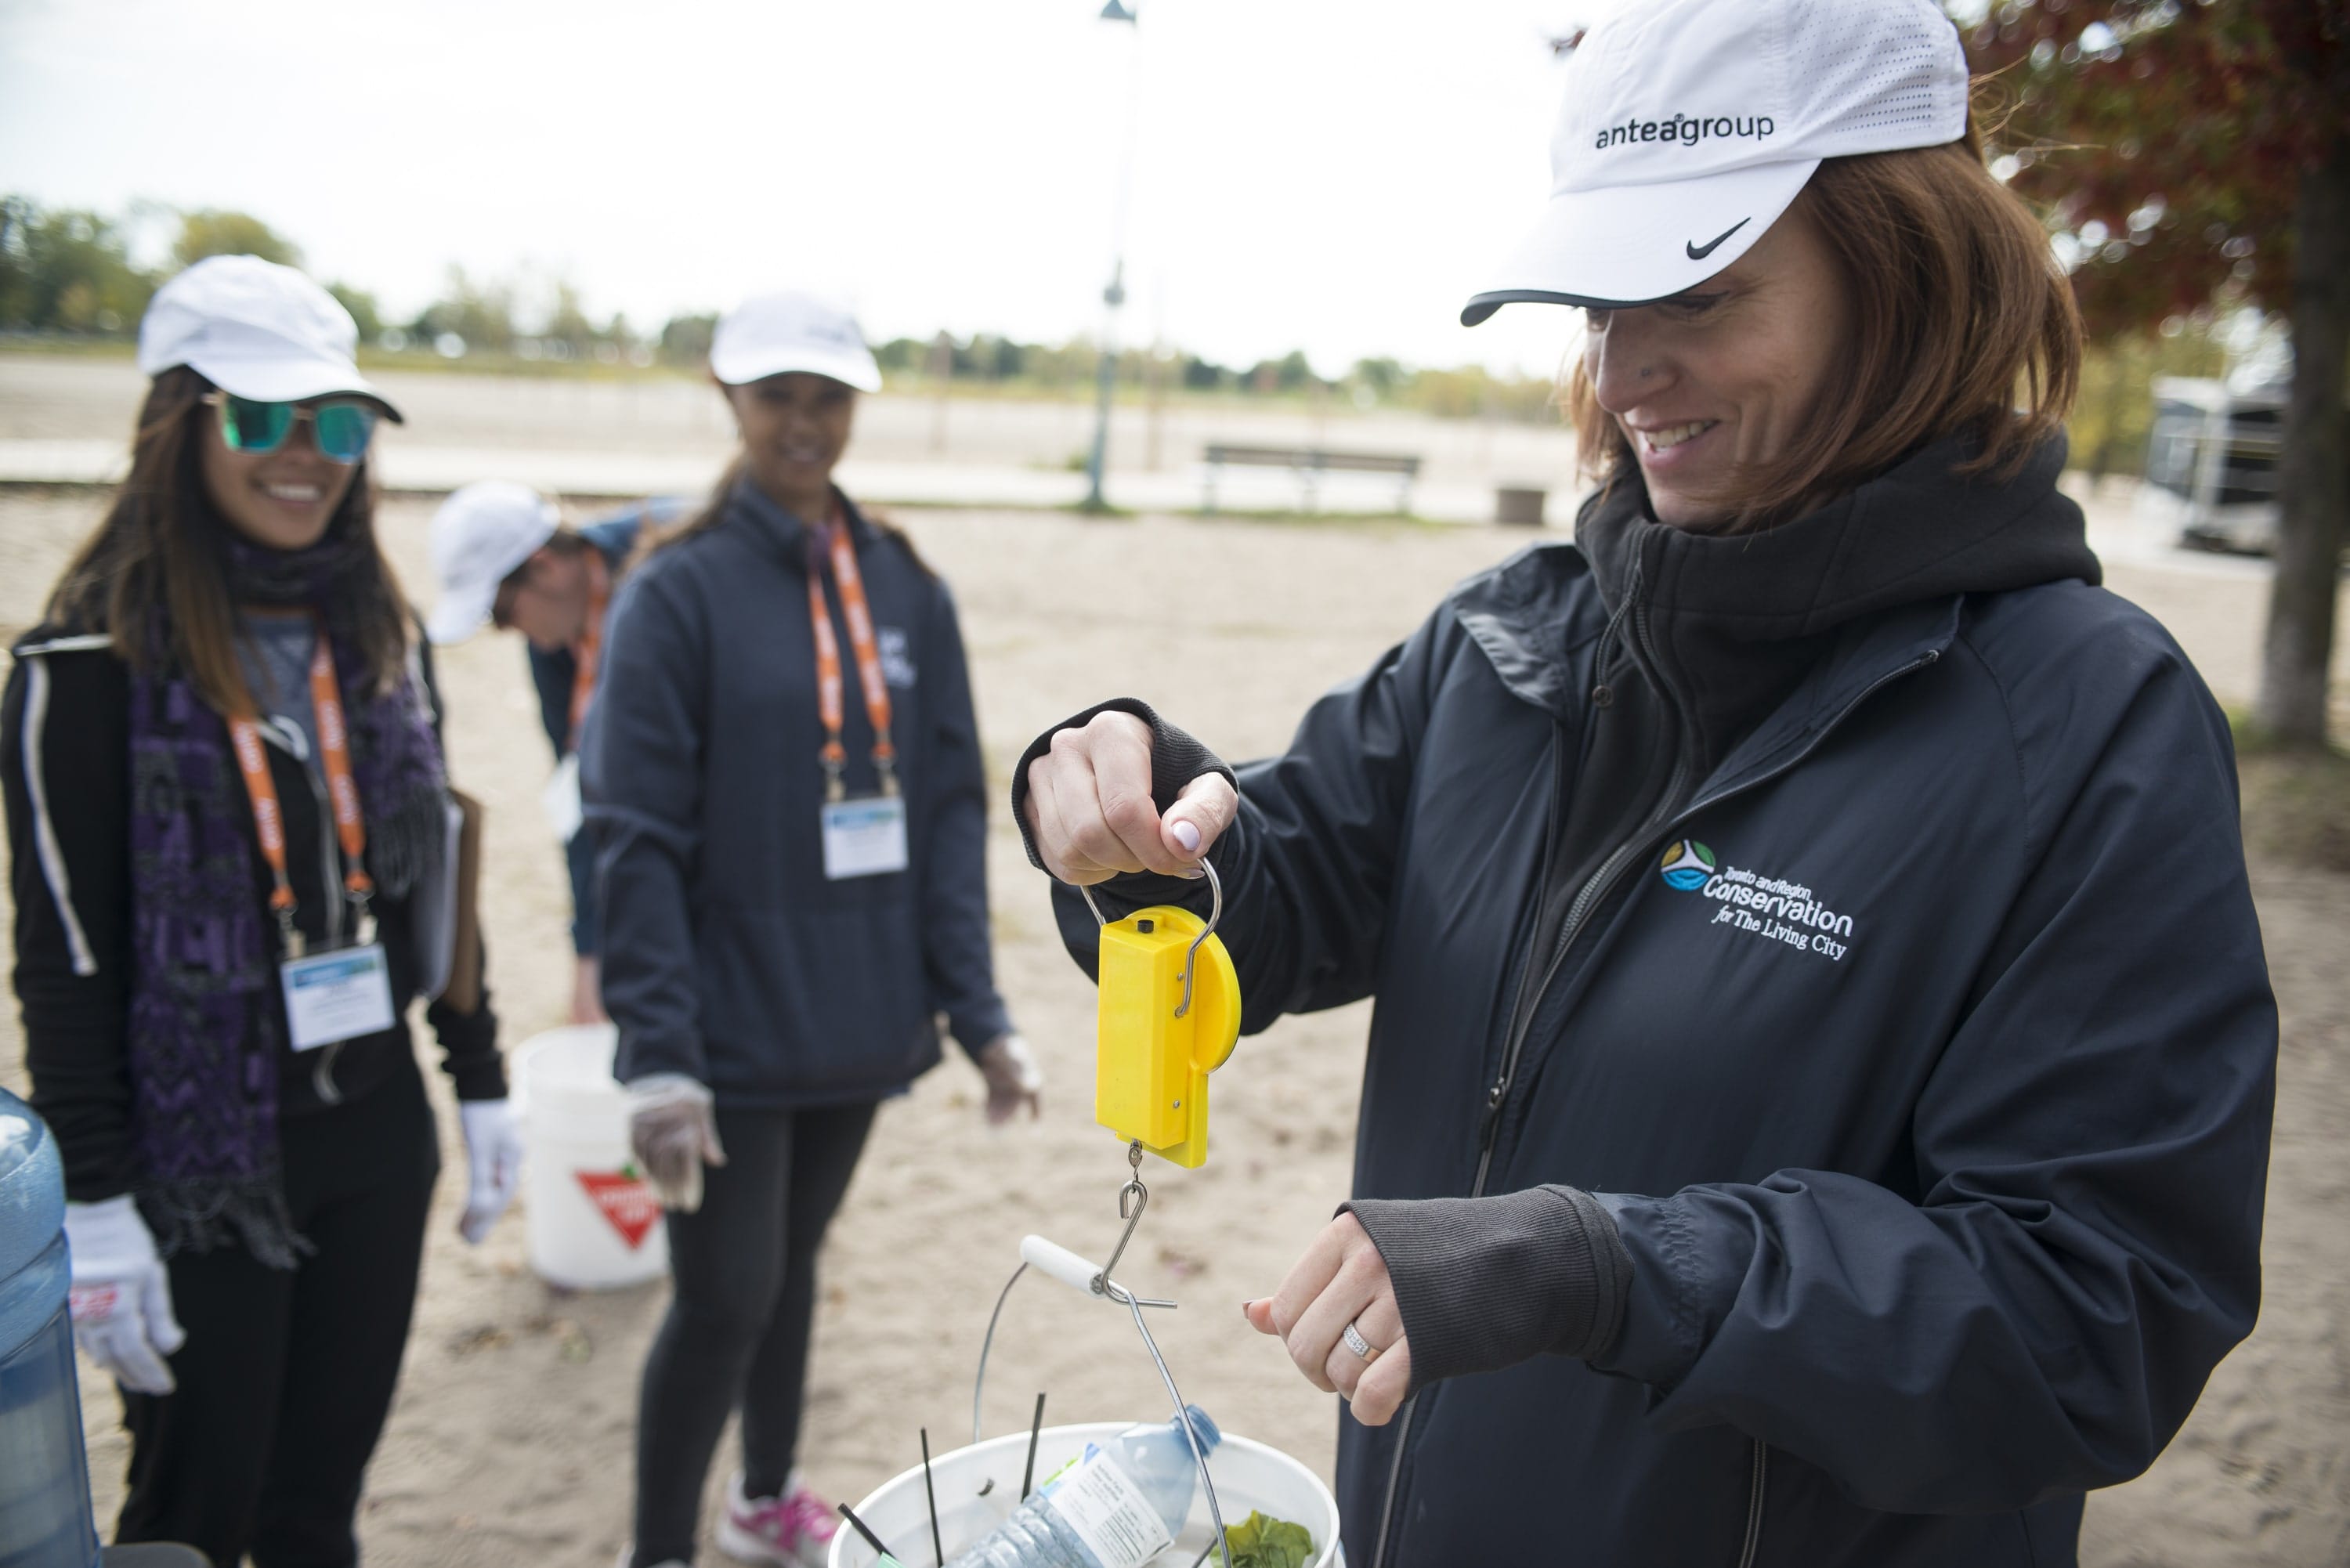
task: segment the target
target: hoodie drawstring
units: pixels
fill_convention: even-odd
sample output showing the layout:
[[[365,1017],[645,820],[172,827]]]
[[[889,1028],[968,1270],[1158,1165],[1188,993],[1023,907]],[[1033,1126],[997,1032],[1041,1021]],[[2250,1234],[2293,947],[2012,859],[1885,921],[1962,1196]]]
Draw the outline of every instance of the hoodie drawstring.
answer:
[[[1590,694],[1594,705],[1603,709],[1612,706],[1615,693],[1606,676],[1613,649],[1619,636],[1622,624],[1634,604],[1640,590],[1642,575],[1642,556],[1637,546],[1632,553],[1630,569],[1622,598],[1611,615],[1599,643],[1596,668],[1600,677]]]

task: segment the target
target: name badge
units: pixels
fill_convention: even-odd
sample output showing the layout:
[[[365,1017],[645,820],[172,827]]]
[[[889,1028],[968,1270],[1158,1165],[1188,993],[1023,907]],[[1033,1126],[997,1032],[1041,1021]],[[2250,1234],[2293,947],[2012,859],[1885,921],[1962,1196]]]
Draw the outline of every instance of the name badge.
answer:
[[[395,1022],[385,949],[378,942],[286,961],[281,964],[281,976],[293,1048],[301,1052],[389,1030]]]
[[[826,878],[835,880],[904,871],[909,864],[905,801],[902,796],[875,796],[825,804],[820,810]]]

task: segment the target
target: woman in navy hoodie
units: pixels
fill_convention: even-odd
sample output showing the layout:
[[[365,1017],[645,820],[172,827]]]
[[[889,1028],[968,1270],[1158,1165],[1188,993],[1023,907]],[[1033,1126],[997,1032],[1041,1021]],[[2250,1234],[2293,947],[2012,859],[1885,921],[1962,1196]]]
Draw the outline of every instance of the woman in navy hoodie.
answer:
[[[740,1406],[743,1459],[718,1530],[721,1547],[750,1561],[821,1563],[836,1517],[795,1472],[818,1249],[865,1143],[878,1104],[939,1062],[941,1016],[984,1075],[992,1121],[1035,1105],[1041,1078],[993,984],[983,862],[985,790],[964,656],[951,597],[900,534],[866,516],[832,482],[861,391],[879,388],[879,370],[849,316],[806,294],[749,300],[718,325],[711,367],[742,432],[742,452],[701,514],[650,540],[619,593],[581,756],[588,818],[597,836],[604,927],[603,1001],[619,1033],[616,1071],[635,1095],[634,1147],[667,1201],[675,1296],[646,1365],[639,1434],[634,1568],[691,1561],[702,1480],[728,1411]]]

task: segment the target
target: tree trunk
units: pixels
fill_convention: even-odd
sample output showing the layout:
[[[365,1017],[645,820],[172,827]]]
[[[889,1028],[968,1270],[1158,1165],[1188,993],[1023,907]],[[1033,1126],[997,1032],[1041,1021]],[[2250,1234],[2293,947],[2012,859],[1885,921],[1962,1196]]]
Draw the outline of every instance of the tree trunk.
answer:
[[[2325,745],[2328,676],[2334,638],[2339,554],[2350,516],[2350,413],[2345,413],[2345,389],[2350,389],[2350,131],[2335,135],[2322,163],[2303,172],[2296,201],[2291,328],[2294,365],[2279,466],[2280,515],[2259,709],[2262,726],[2281,744],[2302,750]]]

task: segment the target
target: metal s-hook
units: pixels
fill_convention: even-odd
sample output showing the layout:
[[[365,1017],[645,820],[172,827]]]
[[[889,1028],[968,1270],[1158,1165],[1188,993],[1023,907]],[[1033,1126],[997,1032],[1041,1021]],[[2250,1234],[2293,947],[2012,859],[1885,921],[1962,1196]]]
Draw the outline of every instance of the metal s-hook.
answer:
[[[1111,1253],[1091,1283],[1096,1294],[1108,1295],[1115,1299],[1112,1273],[1137,1229],[1149,1200],[1148,1189],[1139,1177],[1143,1146],[1137,1138],[1130,1143],[1128,1154],[1130,1175],[1118,1195],[1119,1217],[1126,1221],[1125,1229]]]

